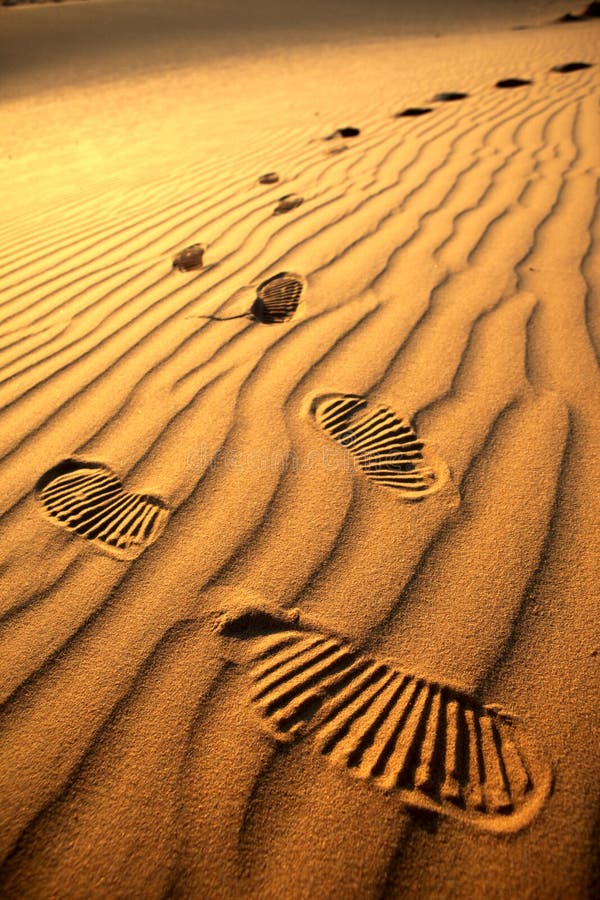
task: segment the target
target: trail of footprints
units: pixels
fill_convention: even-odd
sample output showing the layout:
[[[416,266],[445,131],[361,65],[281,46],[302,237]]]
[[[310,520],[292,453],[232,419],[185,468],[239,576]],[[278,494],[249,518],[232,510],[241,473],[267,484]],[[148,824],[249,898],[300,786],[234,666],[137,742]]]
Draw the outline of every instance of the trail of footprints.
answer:
[[[291,630],[270,634],[254,642],[251,676],[253,686],[252,701],[274,736],[287,741],[310,730],[319,754],[385,790],[398,789],[407,804],[461,817],[489,830],[506,831],[520,827],[533,816],[549,792],[550,778],[548,768],[525,751],[522,732],[509,717],[450,687],[404,673],[386,661],[361,655],[348,645],[325,635]],[[170,515],[169,506],[157,496],[127,492],[117,475],[101,463],[69,458],[47,471],[36,484],[36,498],[49,520],[120,560],[133,560],[160,537]],[[410,423],[385,405],[370,410],[366,399],[357,395],[331,394],[311,400],[310,411],[316,424],[326,435],[350,451],[363,475],[378,486],[392,490],[404,500],[422,500],[439,490],[450,478],[447,465],[425,449]],[[250,315],[262,324],[282,324],[296,314],[307,288],[305,276],[290,272],[281,272],[260,283]],[[206,243],[196,243],[177,252],[171,268],[184,273],[205,268]],[[302,196],[291,193],[279,198],[273,214],[289,213],[305,202]],[[570,73],[589,68],[592,64],[578,61],[556,65],[551,72]],[[431,106],[414,106],[395,114],[395,118],[416,117],[435,111]],[[338,129],[325,140],[355,138],[361,134],[358,128],[348,126]],[[466,100],[466,92],[448,91],[435,95],[433,103]],[[532,84],[529,79],[509,78],[496,82],[497,88],[517,88]],[[260,185],[271,186],[282,181],[277,172],[268,172],[258,178]],[[335,145],[333,153],[346,149],[346,145]]]
[[[116,474],[102,464],[67,458],[48,471],[39,481],[36,488],[38,499],[44,510],[53,522],[85,539],[103,551],[124,560],[133,559],[158,539],[167,522],[169,511],[165,503],[156,496],[127,492]]]
[[[272,619],[270,634],[250,633],[252,613],[222,624],[223,635],[240,639],[249,647],[250,700],[268,734],[284,743],[310,734],[315,752],[335,765],[385,791],[398,791],[407,805],[457,817],[488,831],[505,832],[521,828],[536,814],[547,795],[551,784],[549,767],[528,745],[523,729],[499,709],[481,704],[476,698],[458,690],[402,671],[390,661],[361,654],[347,643],[325,634],[285,628],[284,619]]]
[[[207,248],[206,244],[197,243],[179,251],[172,260],[172,268],[184,272],[204,268],[204,255]],[[273,215],[277,216],[291,212],[301,206],[305,201],[303,196],[297,193],[289,193],[279,198],[273,210]],[[433,96],[431,103],[451,103],[467,99],[470,95],[463,91],[442,91]],[[573,61],[553,66],[550,71],[554,73],[568,74],[589,68],[594,64],[580,61]],[[354,126],[345,126],[324,137],[324,141],[335,141],[341,139],[351,139],[360,136],[361,130]],[[394,114],[394,118],[401,119],[421,116],[433,112],[435,107],[428,106],[411,106]],[[534,83],[530,78],[510,77],[496,81],[495,87],[501,89],[525,87]],[[260,175],[257,180],[259,185],[270,186],[280,183],[282,179],[278,172],[271,171]],[[328,151],[329,154],[342,152],[348,146],[344,144],[338,144]],[[265,319],[265,324],[270,321]]]

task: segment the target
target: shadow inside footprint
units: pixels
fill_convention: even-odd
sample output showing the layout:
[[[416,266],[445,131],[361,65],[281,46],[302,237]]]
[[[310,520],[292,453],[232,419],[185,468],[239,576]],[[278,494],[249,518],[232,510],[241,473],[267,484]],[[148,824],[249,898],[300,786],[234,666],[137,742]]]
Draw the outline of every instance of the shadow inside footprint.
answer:
[[[591,68],[592,64],[584,62],[580,62],[576,61],[563,64],[552,67],[551,71],[558,73],[569,73],[586,69]]]
[[[532,81],[527,79],[515,78],[508,78],[497,81],[495,86],[498,88],[517,88],[522,86],[531,85]]]
[[[424,115],[433,111],[432,107],[410,107],[395,114],[395,118],[410,117],[415,117],[419,116]]]
[[[433,99],[434,102],[450,102],[462,100],[470,96],[466,93],[462,92],[441,92],[434,96]]]
[[[227,637],[234,637],[240,639],[254,638],[260,636],[270,635],[297,627],[298,615],[294,613],[289,613],[283,610],[272,610],[257,604],[250,603],[240,609],[223,616],[219,625],[219,632]]]

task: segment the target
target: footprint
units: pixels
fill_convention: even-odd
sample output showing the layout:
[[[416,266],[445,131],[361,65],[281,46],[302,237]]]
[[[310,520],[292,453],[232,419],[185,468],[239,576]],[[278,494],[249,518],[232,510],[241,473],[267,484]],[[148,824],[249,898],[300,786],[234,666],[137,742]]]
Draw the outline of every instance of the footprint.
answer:
[[[331,394],[313,399],[310,409],[316,423],[334,439],[352,453],[357,463],[368,478],[381,486],[397,491],[401,500],[418,501],[439,490],[450,478],[448,467],[440,460],[431,461],[431,466],[423,454],[424,446],[407,420],[396,415],[390,408],[383,406],[369,411],[367,400],[357,395]]]
[[[532,84],[532,80],[517,78],[509,78],[500,80],[494,85],[498,88],[515,88]]]
[[[569,73],[585,69],[591,68],[592,64],[584,62],[571,62],[560,65],[554,66],[551,70],[552,72],[561,73]]]
[[[434,102],[447,102],[458,101],[466,98],[469,96],[467,93],[459,92],[443,92],[437,94],[433,99]]]
[[[275,172],[271,172],[261,175],[258,179],[258,183],[268,185],[278,183],[280,179],[278,174]]]
[[[181,271],[188,271],[202,268],[204,264],[203,258],[207,248],[207,244],[195,243],[177,253],[173,260],[172,267]]]
[[[395,118],[408,117],[414,117],[423,115],[429,113],[433,111],[431,107],[410,107],[395,114]]]
[[[278,204],[275,208],[273,214],[278,215],[294,209],[300,206],[304,202],[304,198],[297,194],[290,194],[284,196],[279,199]]]
[[[256,613],[261,619],[255,629],[250,628],[246,609],[237,621],[234,615],[221,624],[221,634],[241,640],[249,653],[250,699],[268,735],[285,744],[309,734],[316,752],[339,767],[385,791],[398,791],[405,804],[458,818],[491,832],[510,832],[522,828],[538,813],[551,788],[551,770],[542,758],[531,751],[524,730],[511,715],[494,706],[486,706],[466,692],[407,673],[388,660],[366,655],[336,637],[295,627],[283,615],[279,621],[270,612]]]
[[[360,135],[360,129],[356,127],[349,126],[340,128],[335,131],[330,135],[328,135],[324,140],[332,140],[339,137],[344,138],[348,138],[355,137]]]
[[[145,494],[130,493],[124,489],[121,480],[107,467],[99,463],[70,458],[60,462],[41,477],[36,486],[37,499],[53,522],[85,538],[100,550],[123,560],[129,560],[137,557],[161,535],[169,516],[168,506],[157,497]]]
[[[257,295],[250,314],[265,324],[271,324],[285,322],[293,316],[298,308],[307,285],[306,279],[301,275],[289,272],[281,272],[262,282],[257,289]]]

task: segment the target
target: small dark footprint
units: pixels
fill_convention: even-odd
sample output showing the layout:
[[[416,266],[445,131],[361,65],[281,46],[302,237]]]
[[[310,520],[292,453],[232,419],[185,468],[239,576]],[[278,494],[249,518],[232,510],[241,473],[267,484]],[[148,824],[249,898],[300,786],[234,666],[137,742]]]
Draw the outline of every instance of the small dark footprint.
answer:
[[[385,791],[397,791],[408,806],[452,816],[489,832],[512,832],[524,827],[539,811],[550,791],[550,769],[540,755],[532,751],[522,727],[498,707],[485,705],[466,692],[405,672],[389,659],[364,654],[336,636],[304,630],[271,614],[249,610],[224,622],[220,633],[243,642],[249,655],[250,700],[269,736],[286,744],[310,734],[316,755]],[[258,618],[255,627],[251,622],[253,614]]]
[[[172,267],[180,271],[187,271],[204,268],[204,253],[206,252],[207,246],[201,243],[195,243],[177,253],[173,260]]]
[[[436,102],[448,102],[457,101],[465,99],[469,96],[467,93],[461,92],[441,92],[434,96],[433,101]]]
[[[360,129],[356,127],[350,126],[340,128],[331,134],[326,137],[325,140],[332,140],[339,137],[344,138],[348,138],[355,137],[360,135]]]
[[[264,324],[282,323],[288,320],[296,313],[307,285],[306,279],[301,275],[289,272],[282,272],[268,279],[260,284],[257,290],[257,295],[251,313],[255,318]]]
[[[571,62],[560,65],[554,66],[551,70],[552,72],[561,73],[569,73],[590,68],[592,67],[592,64],[584,62]]]
[[[122,560],[132,560],[160,537],[169,516],[169,509],[161,499],[152,495],[127,492],[117,475],[103,464],[68,458],[53,467],[40,478],[36,486],[37,499],[54,523],[86,539],[99,549]]]
[[[431,460],[432,466],[427,462],[423,452],[426,445],[418,439],[410,423],[404,418],[397,416],[389,407],[379,407],[369,410],[367,400],[357,395],[331,394],[313,399],[310,409],[315,421],[328,435],[351,452],[363,473],[372,481],[379,485],[396,491],[401,499],[419,501],[440,489],[450,478],[448,468],[442,460]]]
[[[290,194],[284,196],[279,199],[278,203],[273,212],[274,215],[278,215],[292,210],[300,206],[304,202],[304,198],[297,194]]]
[[[531,85],[532,81],[527,79],[515,78],[508,78],[497,81],[495,86],[498,88],[517,88],[522,86]]]
[[[279,183],[280,179],[279,175],[275,172],[270,172],[262,175],[258,178],[258,183],[268,185]]]
[[[433,111],[432,107],[410,107],[395,114],[395,118],[408,117],[414,117],[424,115]]]

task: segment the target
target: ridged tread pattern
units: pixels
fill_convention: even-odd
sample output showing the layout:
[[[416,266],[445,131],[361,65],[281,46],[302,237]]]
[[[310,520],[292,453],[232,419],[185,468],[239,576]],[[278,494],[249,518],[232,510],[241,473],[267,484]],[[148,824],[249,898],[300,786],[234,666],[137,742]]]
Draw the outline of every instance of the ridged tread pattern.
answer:
[[[438,490],[448,479],[447,469],[441,462],[435,466],[429,465],[423,454],[425,445],[418,437],[409,421],[399,416],[388,407],[382,406],[369,410],[367,400],[357,395],[332,394],[315,399],[312,405],[312,412],[316,422],[328,435],[352,453],[359,467],[368,478],[379,485],[397,491],[404,500],[420,500]]]
[[[37,487],[37,497],[49,517],[57,524],[93,543],[98,548],[122,559],[131,559],[136,557],[159,537],[170,515],[165,503],[153,495],[127,492],[116,474],[102,464],[67,458],[50,470],[39,480]]]
[[[299,306],[306,287],[306,279],[301,275],[289,272],[282,272],[266,280],[259,285],[256,298],[252,312],[262,323],[282,323],[293,317]]]
[[[323,634],[293,630],[263,637],[254,642],[250,669],[251,701],[271,736],[286,743],[310,731],[316,751],[330,762],[386,791],[400,791],[406,804],[461,818],[483,829],[493,831],[515,831],[532,819],[547,796],[550,784],[549,768],[524,748],[522,730],[511,717],[454,688],[401,671],[390,661],[362,654],[343,641]]]

